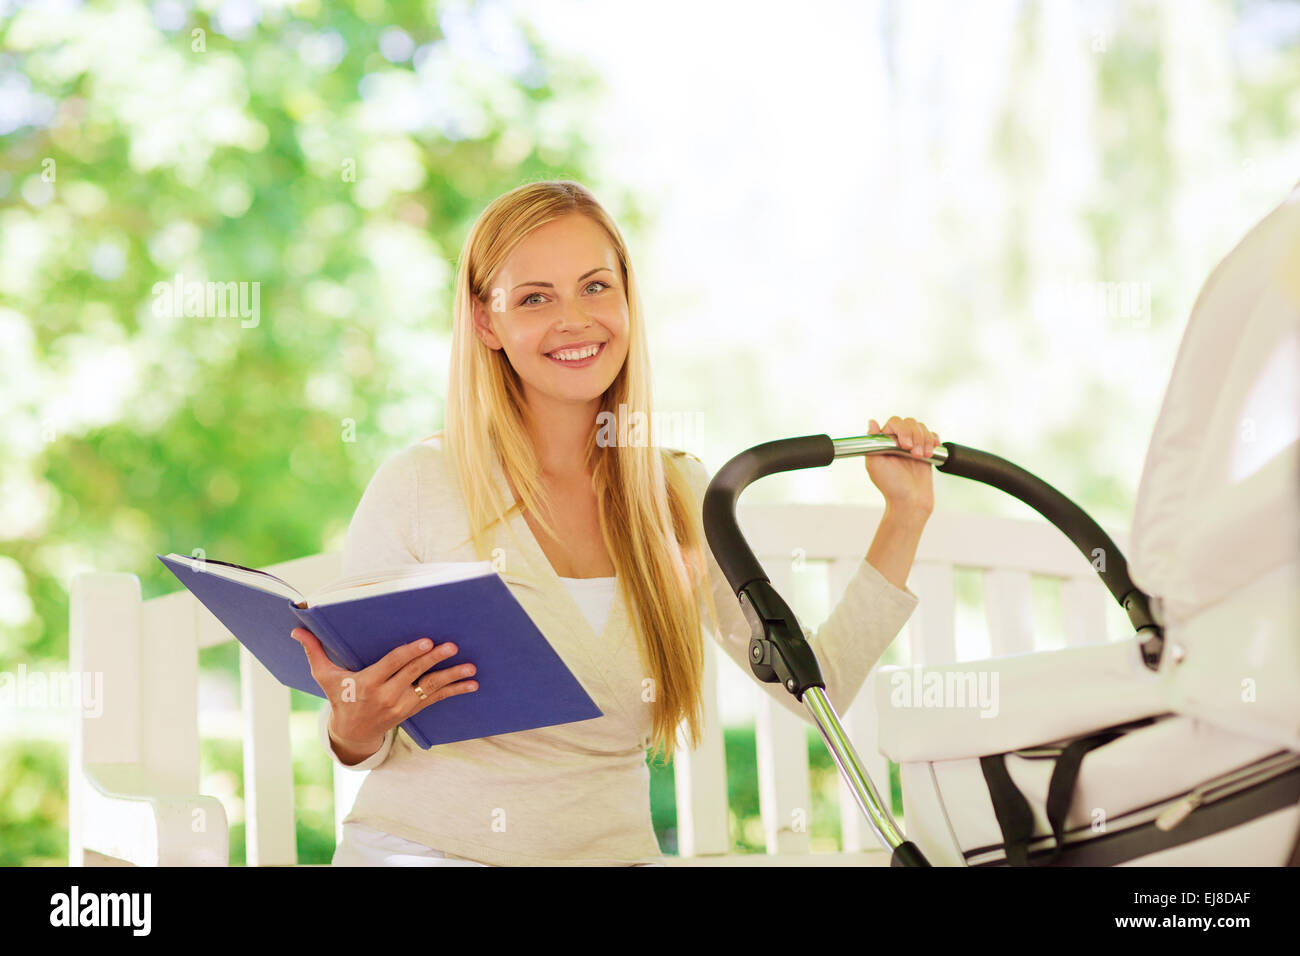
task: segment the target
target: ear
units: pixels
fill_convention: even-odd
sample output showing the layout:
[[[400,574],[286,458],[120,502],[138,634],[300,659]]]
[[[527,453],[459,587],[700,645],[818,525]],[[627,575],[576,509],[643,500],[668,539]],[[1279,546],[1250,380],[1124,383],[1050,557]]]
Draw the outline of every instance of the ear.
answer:
[[[502,344],[492,328],[486,306],[476,298],[472,298],[473,307],[472,314],[476,335],[490,348],[497,350],[502,349]]]

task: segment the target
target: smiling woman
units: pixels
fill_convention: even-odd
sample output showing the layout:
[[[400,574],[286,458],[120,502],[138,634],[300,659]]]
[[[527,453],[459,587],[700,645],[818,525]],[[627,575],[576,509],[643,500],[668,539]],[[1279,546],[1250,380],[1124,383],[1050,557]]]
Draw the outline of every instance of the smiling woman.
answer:
[[[696,748],[701,732],[705,628],[739,667],[748,668],[749,623],[703,539],[700,504],[710,476],[697,457],[661,446],[654,422],[644,312],[625,242],[613,220],[581,184],[557,180],[524,185],[490,203],[469,232],[458,271],[445,432],[406,448],[380,467],[355,512],[343,549],[344,573],[413,562],[491,559],[512,592],[599,707],[600,718],[418,750],[396,728],[405,717],[452,694],[474,692],[473,663],[428,670],[449,655],[412,644],[380,673],[357,674],[358,696],[323,711],[322,741],[339,763],[370,772],[347,818],[335,861],[438,866],[450,860],[506,865],[653,863],[660,855],[650,816],[646,750],[653,745],[670,757],[679,741]],[[874,542],[830,617],[813,636],[831,702],[842,713],[916,604],[904,581],[929,510],[930,466],[900,459],[870,473],[888,503]],[[883,426],[919,457],[928,456],[938,436],[913,419],[892,418]],[[331,687],[347,675],[328,664],[313,636],[299,630],[304,647]],[[778,685],[759,684],[776,702],[810,724],[808,713]],[[619,429],[613,441],[608,419],[649,421],[651,431]]]
[[[582,411],[610,385],[628,354],[629,307],[619,275],[619,263],[606,229],[587,215],[570,213],[536,228],[497,271],[487,303],[473,302],[474,329],[487,348],[504,351],[513,369],[519,374],[528,410],[545,421],[558,413],[567,419],[576,410]],[[564,265],[580,263],[581,274],[565,275]],[[562,374],[558,370],[592,370],[582,377]],[[568,453],[553,466],[581,460]]]
[[[446,426],[448,445],[467,495],[471,534],[486,555],[486,530],[517,506],[556,575],[573,578],[614,577],[625,599],[649,622],[648,671],[660,691],[654,707],[656,736],[670,753],[674,731],[698,696],[700,669],[695,663],[701,622],[694,594],[703,576],[703,538],[693,521],[690,490],[652,438],[645,447],[605,447],[597,443],[597,416],[625,406],[648,413],[652,407],[645,331],[635,273],[617,225],[583,186],[569,182],[526,184],[488,207],[467,241],[461,271]],[[515,502],[475,500],[488,458],[498,458]],[[678,541],[678,549],[635,547],[634,542]],[[491,434],[495,448],[479,440]]]

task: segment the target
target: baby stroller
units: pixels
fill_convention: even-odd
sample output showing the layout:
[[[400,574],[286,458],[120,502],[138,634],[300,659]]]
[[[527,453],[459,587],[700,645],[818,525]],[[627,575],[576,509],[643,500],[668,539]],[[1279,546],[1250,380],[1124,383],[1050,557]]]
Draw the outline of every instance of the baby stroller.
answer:
[[[1126,612],[1135,632],[1125,640],[975,661],[924,669],[946,684],[995,673],[1000,696],[996,717],[943,707],[893,706],[889,687],[897,667],[880,667],[876,687],[880,751],[900,765],[906,837],[882,803],[826,696],[816,656],[790,608],[775,590],[739,530],[734,506],[745,486],[768,474],[826,465],[838,457],[903,453],[890,435],[835,439],[818,435],[769,442],[740,453],[717,472],[704,498],[703,515],[707,540],[751,624],[750,664],[758,680],[780,683],[807,707],[855,800],[897,866],[1300,865],[1300,186],[1250,231],[1208,278],[1192,310],[1147,454],[1132,525],[1130,562],[1082,508],[1036,476],[994,455],[946,441],[929,460],[939,471],[992,485],[1030,505],[1071,539]]]

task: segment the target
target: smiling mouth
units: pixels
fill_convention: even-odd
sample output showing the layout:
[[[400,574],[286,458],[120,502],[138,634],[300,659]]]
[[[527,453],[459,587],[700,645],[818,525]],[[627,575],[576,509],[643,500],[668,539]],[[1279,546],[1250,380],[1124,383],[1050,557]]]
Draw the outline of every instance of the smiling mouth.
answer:
[[[606,343],[602,342],[597,344],[584,346],[575,348],[567,347],[546,353],[547,357],[561,365],[572,366],[582,366],[590,363],[602,353]]]

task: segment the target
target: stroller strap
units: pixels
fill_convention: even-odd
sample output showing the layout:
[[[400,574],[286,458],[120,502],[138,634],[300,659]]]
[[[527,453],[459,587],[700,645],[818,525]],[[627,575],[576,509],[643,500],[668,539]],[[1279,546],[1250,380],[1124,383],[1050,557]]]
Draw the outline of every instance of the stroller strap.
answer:
[[[980,764],[989,792],[997,821],[1003,835],[1007,863],[1012,866],[1050,866],[1057,860],[1062,850],[1064,829],[1083,759],[1087,753],[1120,737],[1131,730],[1154,723],[1157,717],[1149,717],[1072,740],[1057,752],[1049,782],[1045,811],[1054,836],[1052,854],[1030,861],[1028,846],[1033,837],[1034,815],[1027,800],[1011,778],[1005,763],[1005,754],[1000,753],[981,757]]]

